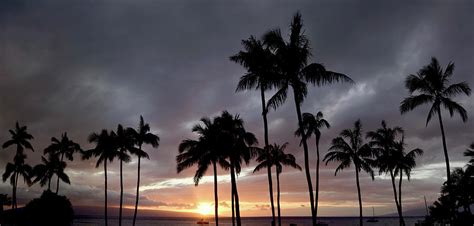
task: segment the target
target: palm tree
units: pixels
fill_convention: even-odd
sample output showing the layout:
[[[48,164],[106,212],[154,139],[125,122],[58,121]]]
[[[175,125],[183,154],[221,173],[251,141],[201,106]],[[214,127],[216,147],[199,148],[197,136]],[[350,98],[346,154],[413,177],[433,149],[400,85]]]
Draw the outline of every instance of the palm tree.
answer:
[[[335,176],[340,171],[351,166],[353,163],[355,167],[359,204],[359,225],[363,226],[362,203],[359,179],[359,172],[363,170],[370,174],[373,180],[375,178],[371,167],[373,163],[372,157],[374,156],[373,152],[369,145],[363,142],[362,135],[362,126],[360,120],[357,120],[354,125],[354,129],[346,129],[341,132],[339,137],[334,138],[328,152],[324,159],[327,165],[331,161],[340,162],[339,166],[335,169]]]
[[[464,152],[464,156],[468,157],[472,157],[471,158],[469,161],[468,168],[472,168],[474,165],[474,142],[472,143],[471,143],[470,147]]]
[[[237,187],[236,175],[240,174],[242,165],[244,163],[248,165],[249,161],[256,155],[256,148],[250,146],[255,145],[258,143],[254,134],[246,131],[244,127],[244,121],[237,115],[233,116],[225,110],[219,117],[215,118],[214,122],[220,130],[219,143],[222,148],[226,153],[225,154],[227,161],[226,165],[230,168],[232,191],[232,196],[235,202],[235,213],[237,226],[241,226],[239,199]]]
[[[120,123],[117,128],[115,140],[116,145],[119,152],[118,156],[117,156],[120,162],[120,194],[119,217],[119,226],[121,226],[122,222],[123,195],[123,162],[129,163],[128,162],[130,161],[130,157],[127,152],[134,153],[138,153],[138,152],[134,146],[135,142],[130,132],[125,129],[124,128]]]
[[[63,133],[60,140],[54,137],[51,138],[51,144],[44,150],[44,154],[47,154],[54,155],[58,156],[58,160],[62,163],[64,159],[65,156],[67,160],[72,161],[74,160],[73,155],[77,152],[82,152],[82,150],[79,144],[73,141],[68,138],[67,133]],[[62,178],[58,177],[57,179],[56,190],[56,194],[58,194],[59,188],[59,183],[60,179],[64,181],[65,178]],[[71,182],[66,182],[69,183]],[[48,189],[49,191],[49,186]]]
[[[5,149],[13,145],[16,145],[16,154],[14,158],[14,163],[10,165],[10,169],[8,169],[8,163],[4,175],[10,170],[17,169],[12,171],[13,173],[11,183],[13,188],[12,195],[12,209],[15,209],[17,206],[17,202],[16,193],[18,177],[18,172],[25,170],[23,169],[24,163],[25,158],[26,160],[26,155],[23,154],[24,149],[31,149],[34,153],[34,149],[29,141],[35,138],[27,132],[27,126],[20,126],[18,122],[16,122],[14,130],[9,130],[11,135],[11,139],[5,142],[1,147]],[[18,168],[11,168],[13,167],[20,167]],[[24,176],[28,174],[22,175]]]
[[[264,168],[268,168],[268,165],[272,165],[276,167],[277,177],[277,199],[278,221],[278,225],[281,226],[281,221],[280,198],[280,186],[279,177],[281,173],[284,166],[289,166],[301,170],[301,168],[296,162],[295,157],[291,154],[287,154],[284,152],[288,144],[287,142],[281,145],[274,144],[266,147],[267,151],[263,149],[259,150],[259,155],[256,160],[259,163],[254,170],[254,173]],[[270,155],[266,154],[270,152]]]
[[[290,42],[285,42],[281,34],[280,30],[273,30],[264,35],[264,41],[276,55],[277,62],[278,82],[279,90],[272,96],[268,102],[268,107],[276,108],[283,104],[286,100],[289,87],[291,86],[293,90],[293,94],[298,122],[298,128],[303,128],[303,122],[301,110],[301,106],[307,94],[307,83],[319,86],[336,82],[346,82],[353,83],[352,79],[345,75],[338,73],[326,70],[322,64],[314,63],[307,63],[311,55],[309,42],[302,29],[303,26],[300,12],[295,14],[291,26]],[[316,226],[316,217],[314,205],[313,191],[309,166],[308,146],[306,140],[306,134],[302,133],[302,142],[304,151],[305,171],[309,194],[313,226]]]
[[[381,128],[377,129],[378,130],[368,132],[366,137],[372,140],[369,143],[376,156],[376,164],[379,169],[379,174],[389,174],[391,179],[395,202],[397,210],[399,217],[399,222],[400,226],[405,225],[405,224],[397,196],[397,192],[394,171],[396,167],[399,155],[397,153],[395,146],[397,136],[403,133],[403,129],[400,127],[394,127],[392,128],[388,127],[385,121],[381,121]]]
[[[32,182],[35,183],[40,182],[40,186],[43,187],[48,183],[48,188],[47,190],[51,191],[51,178],[55,175],[65,183],[70,184],[70,180],[68,176],[64,171],[67,165],[64,161],[61,161],[57,155],[52,154],[48,154],[47,160],[44,156],[41,157],[42,163],[37,165],[33,167],[32,176],[36,178]]]
[[[98,133],[94,133],[90,134],[88,138],[88,142],[95,144],[94,148],[85,152],[83,156],[84,159],[87,159],[93,156],[98,158],[96,165],[96,169],[103,163],[104,169],[104,173],[105,189],[104,187],[105,195],[104,207],[105,225],[108,226],[107,207],[107,161],[111,162],[120,156],[120,152],[118,150],[116,142],[116,136],[115,132],[111,131],[110,133],[105,129]]]
[[[211,164],[213,168],[214,182],[214,194],[215,218],[216,226],[218,226],[218,197],[217,164],[224,164],[224,156],[222,151],[219,147],[219,141],[218,137],[220,132],[213,121],[210,119],[205,117],[200,120],[201,124],[193,125],[192,132],[197,133],[199,136],[197,140],[187,139],[182,141],[179,146],[179,153],[176,158],[177,162],[177,171],[178,173],[197,164],[197,169],[194,177],[194,181],[196,186],[199,184],[200,180],[206,173]]]
[[[247,69],[247,73],[241,77],[237,87],[236,92],[241,91],[255,89],[260,90],[262,109],[262,113],[264,129],[264,133],[265,147],[269,145],[267,116],[268,110],[265,95],[265,91],[270,90],[275,84],[276,80],[272,71],[274,64],[273,55],[269,49],[264,47],[261,41],[252,36],[246,40],[242,40],[242,44],[245,50],[246,51],[239,51],[239,53],[230,57],[231,60],[240,64]],[[267,166],[267,171],[269,186],[269,191],[272,215],[272,225],[275,225],[275,212],[274,207],[272,177],[271,170],[271,166]]]
[[[26,156],[24,153],[20,153],[15,155],[13,163],[7,163],[5,171],[2,177],[4,183],[9,177],[10,179],[10,184],[12,185],[13,189],[12,197],[14,197],[14,199],[12,199],[12,209],[16,209],[17,208],[16,197],[16,188],[17,190],[19,176],[23,176],[24,182],[28,184],[26,185],[31,185],[31,173],[32,169],[31,166],[25,163]]]
[[[437,113],[441,131],[443,145],[444,155],[446,163],[447,183],[449,188],[450,180],[450,169],[448,153],[444,128],[441,111],[441,107],[443,107],[449,111],[451,118],[455,112],[459,114],[464,123],[468,118],[466,110],[458,103],[451,98],[460,94],[470,95],[471,90],[467,82],[463,82],[452,84],[449,83],[454,71],[454,63],[450,62],[444,70],[440,65],[437,59],[433,57],[429,65],[427,65],[420,69],[416,75],[408,75],[405,81],[405,87],[410,91],[410,96],[406,98],[401,102],[400,111],[403,114],[414,109],[423,104],[431,104],[431,108],[427,117],[426,124],[427,126],[433,116]]]
[[[4,206],[7,206],[11,205],[12,202],[10,196],[9,198],[7,194],[0,194],[0,223],[4,224],[3,220],[3,216]]]
[[[404,137],[402,133],[402,138],[397,142],[395,144],[396,155],[395,159],[397,159],[394,171],[395,175],[399,174],[399,179],[398,200],[400,211],[401,212],[403,211],[402,198],[402,192],[401,190],[402,186],[403,174],[405,174],[410,181],[411,170],[417,165],[415,160],[417,156],[421,156],[424,151],[418,148],[412,150],[405,154],[405,148]]]
[[[306,134],[306,138],[310,139],[313,134],[315,135],[317,161],[316,164],[316,180],[315,201],[314,208],[316,217],[318,212],[319,188],[319,173],[320,159],[319,144],[321,136],[321,128],[325,127],[329,129],[330,125],[327,120],[323,118],[323,114],[320,110],[316,115],[309,113],[303,113],[303,127]],[[302,136],[302,132],[299,128],[295,134],[300,137]]]
[[[159,138],[156,134],[150,133],[150,127],[148,123],[145,123],[142,116],[140,116],[139,126],[136,130],[132,128],[128,128],[128,132],[130,133],[132,137],[135,141],[135,144],[139,147],[134,154],[138,157],[137,183],[136,198],[134,216],[133,221],[133,225],[135,225],[137,213],[139,197],[140,178],[140,174],[141,158],[145,158],[149,159],[148,154],[144,151],[142,149],[143,144],[150,144],[154,148],[158,148],[159,142]]]

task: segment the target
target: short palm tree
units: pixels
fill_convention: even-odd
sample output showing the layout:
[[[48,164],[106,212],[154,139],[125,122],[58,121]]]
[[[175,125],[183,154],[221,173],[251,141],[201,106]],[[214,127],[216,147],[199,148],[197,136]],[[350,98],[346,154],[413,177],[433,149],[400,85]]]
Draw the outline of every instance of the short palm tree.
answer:
[[[104,179],[105,183],[104,184],[105,188],[104,189],[105,193],[104,210],[104,215],[105,225],[108,226],[107,205],[107,161],[111,162],[116,159],[119,158],[120,154],[117,147],[116,140],[116,135],[114,131],[109,132],[105,129],[98,133],[94,133],[90,134],[88,138],[88,142],[96,145],[93,149],[84,152],[83,158],[86,159],[93,157],[97,157],[98,159],[96,163],[96,168],[103,164],[104,168]]]
[[[319,179],[320,157],[319,146],[321,135],[321,131],[320,131],[323,127],[330,128],[329,122],[324,118],[323,114],[320,110],[316,115],[309,113],[303,113],[303,129],[306,134],[306,138],[309,139],[314,134],[315,138],[316,152],[317,157],[316,168],[316,179],[315,202],[314,206],[316,217],[318,213],[319,187]],[[302,136],[302,132],[299,128],[295,134],[300,137]]]
[[[41,157],[42,163],[37,165],[33,167],[32,175],[35,179],[31,182],[35,183],[39,182],[41,187],[42,187],[48,184],[48,188],[47,190],[51,191],[51,179],[55,174],[59,180],[60,178],[64,183],[70,184],[70,180],[68,176],[64,171],[67,165],[64,161],[61,161],[57,155],[52,154],[48,154],[47,159],[43,156]]]
[[[268,112],[267,103],[265,97],[265,91],[269,90],[276,85],[275,73],[273,73],[274,64],[273,55],[269,48],[265,48],[262,42],[253,36],[252,35],[249,39],[241,41],[245,51],[239,51],[239,53],[230,57],[231,60],[240,64],[247,69],[247,73],[240,78],[236,91],[242,91],[254,89],[259,90],[261,98],[264,133],[265,147],[269,145],[268,126],[267,116]],[[275,212],[274,207],[272,177],[271,170],[271,166],[267,166],[267,173],[269,185],[269,192],[272,216],[272,225],[275,225]]]
[[[416,108],[421,105],[427,104],[431,104],[431,108],[427,116],[426,125],[430,122],[431,118],[437,114],[441,131],[444,154],[446,163],[447,183],[449,188],[450,180],[450,167],[446,139],[441,112],[441,108],[443,107],[448,110],[452,118],[454,112],[459,114],[463,122],[467,121],[468,114],[461,104],[455,102],[452,98],[460,94],[470,95],[471,90],[467,82],[463,82],[452,84],[450,84],[450,80],[453,75],[454,69],[454,63],[449,63],[444,71],[437,59],[433,57],[429,65],[427,65],[420,69],[416,75],[410,75],[406,78],[405,83],[406,88],[410,91],[410,96],[406,98],[401,102],[400,111],[403,114]]]
[[[123,199],[123,162],[130,163],[130,155],[127,153],[139,153],[139,151],[136,151],[134,138],[133,137],[129,130],[125,129],[120,123],[117,128],[115,139],[115,143],[119,153],[117,157],[120,162],[120,193],[119,216],[119,226],[123,225],[122,224],[122,219]]]
[[[379,170],[379,174],[389,174],[391,179],[395,202],[397,210],[399,217],[399,222],[400,226],[405,225],[402,213],[398,202],[397,193],[394,170],[395,170],[397,163],[399,155],[400,156],[395,148],[396,142],[397,137],[403,133],[403,129],[400,127],[388,127],[385,121],[381,121],[381,128],[374,131],[369,131],[366,137],[372,140],[369,143],[376,156],[376,165]]]
[[[33,138],[33,136],[27,132],[27,126],[20,126],[18,122],[15,123],[15,129],[9,131],[11,135],[11,139],[5,142],[1,147],[5,149],[13,145],[17,146],[16,147],[16,154],[14,158],[14,163],[10,165],[10,169],[6,168],[4,175],[10,170],[15,169],[9,173],[13,172],[11,183],[13,188],[12,195],[12,209],[15,209],[17,205],[17,201],[16,192],[17,187],[18,175],[19,171],[23,171],[27,173],[26,171],[29,166],[24,164],[24,160],[26,159],[26,155],[24,155],[24,150],[27,149],[34,150],[30,142]],[[26,174],[21,176],[28,176]],[[23,168],[24,165],[27,168]],[[13,167],[19,167],[17,168],[11,168]],[[7,163],[7,167],[9,167]]]
[[[241,171],[242,164],[248,165],[251,159],[255,157],[257,148],[251,147],[257,144],[258,142],[254,134],[245,130],[243,121],[237,114],[235,116],[225,111],[213,121],[215,122],[220,131],[219,140],[220,138],[219,145],[226,152],[225,155],[227,161],[226,165],[230,168],[232,192],[233,199],[235,200],[235,214],[237,226],[241,226],[240,208],[236,177]]]
[[[67,133],[63,133],[60,140],[54,137],[51,138],[51,143],[44,151],[45,154],[55,155],[58,156],[59,163],[64,161],[65,156],[67,160],[72,161],[74,160],[74,153],[79,153],[83,152],[79,144],[73,141],[68,138]],[[59,183],[60,179],[64,181],[65,178],[62,178],[58,177],[57,179],[56,190],[56,194],[58,194],[59,188]],[[66,182],[69,183],[71,182]],[[49,186],[48,189],[49,191]]]
[[[158,148],[159,142],[159,138],[156,134],[150,133],[150,127],[148,123],[145,123],[141,115],[139,123],[137,130],[128,127],[128,131],[131,135],[135,142],[138,147],[134,153],[132,153],[138,157],[137,183],[136,198],[134,215],[133,220],[133,224],[135,226],[137,213],[139,197],[140,177],[141,158],[145,158],[149,159],[148,155],[142,148],[143,144],[149,144],[154,148]]]
[[[267,150],[262,150],[264,149],[259,150],[259,155],[256,160],[259,163],[253,171],[256,172],[271,165],[275,166],[277,175],[277,199],[278,221],[278,225],[281,226],[281,220],[280,197],[280,182],[279,177],[281,173],[284,166],[289,166],[301,170],[301,168],[296,162],[295,157],[291,154],[287,154],[284,152],[288,144],[287,142],[282,145],[274,144],[266,147]],[[267,153],[271,153],[269,157]]]
[[[322,64],[308,62],[311,55],[309,41],[304,34],[302,21],[300,13],[296,13],[291,24],[290,39],[287,43],[282,36],[280,30],[273,30],[264,35],[264,41],[276,55],[276,72],[278,72],[278,91],[268,100],[268,107],[276,108],[283,104],[286,100],[289,87],[292,87],[298,122],[298,128],[303,128],[303,122],[301,110],[301,106],[308,93],[307,83],[319,86],[339,82],[346,82],[353,83],[352,79],[345,75],[327,70]],[[316,217],[314,205],[313,189],[311,179],[309,161],[308,146],[306,140],[306,134],[302,133],[302,141],[304,152],[304,163],[312,216],[312,225],[316,226]]]
[[[356,181],[359,203],[359,225],[363,226],[362,203],[359,178],[359,172],[363,170],[370,174],[373,180],[374,176],[372,168],[374,155],[372,150],[369,145],[363,142],[362,131],[362,126],[360,120],[357,120],[354,125],[354,129],[346,129],[341,132],[339,137],[333,139],[329,150],[324,159],[326,164],[333,161],[340,162],[335,171],[335,176],[340,171],[353,165],[354,163],[356,176]]]
[[[13,188],[12,197],[13,197],[12,202],[12,209],[16,209],[17,208],[16,197],[16,191],[17,189],[19,176],[23,177],[25,183],[30,186],[31,184],[31,179],[30,181],[31,176],[32,168],[31,166],[25,163],[26,156],[24,153],[20,153],[15,155],[13,163],[7,163],[5,171],[2,177],[4,183],[9,177],[10,181],[10,185],[11,184]]]
[[[395,175],[399,174],[398,202],[401,213],[403,211],[402,198],[402,188],[403,174],[405,174],[410,181],[411,170],[417,165],[415,160],[417,156],[421,156],[424,151],[418,148],[412,150],[407,153],[405,151],[405,146],[403,134],[402,133],[402,138],[397,142],[395,144],[396,155],[395,159],[397,159],[394,171]]]
[[[214,187],[215,222],[217,226],[219,225],[218,216],[218,192],[217,169],[217,165],[224,163],[224,158],[223,151],[219,149],[219,131],[214,123],[211,119],[205,117],[201,119],[201,123],[193,126],[192,131],[199,136],[197,140],[187,139],[182,141],[179,146],[179,153],[176,158],[177,162],[177,171],[178,173],[197,164],[197,169],[195,173],[194,180],[196,187],[198,184],[207,171],[211,164],[213,168]]]

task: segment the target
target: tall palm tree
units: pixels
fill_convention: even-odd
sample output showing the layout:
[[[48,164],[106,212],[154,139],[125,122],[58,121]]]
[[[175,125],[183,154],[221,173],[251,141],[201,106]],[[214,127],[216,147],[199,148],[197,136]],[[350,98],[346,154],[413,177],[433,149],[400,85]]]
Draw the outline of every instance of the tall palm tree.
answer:
[[[58,156],[58,160],[62,163],[64,160],[65,156],[67,160],[72,161],[74,160],[74,153],[78,153],[82,152],[82,150],[79,144],[74,142],[74,141],[69,139],[66,132],[61,136],[61,140],[58,139],[54,137],[51,138],[51,142],[52,142],[44,151],[45,154],[55,155]],[[65,178],[63,178],[57,177],[56,192],[56,194],[58,194],[59,188],[59,183],[60,179],[64,181]]]
[[[34,150],[29,140],[35,139],[32,135],[27,132],[27,126],[20,126],[18,122],[15,123],[15,129],[9,131],[11,135],[11,139],[5,142],[2,146],[3,150],[13,145],[17,146],[16,147],[16,154],[14,158],[14,163],[10,167],[10,171],[13,166],[20,167],[15,170],[11,172],[13,172],[11,183],[13,188],[12,195],[12,209],[15,209],[17,206],[17,200],[16,193],[18,177],[18,171],[22,171],[22,166],[25,165],[24,160],[26,159],[26,155],[23,155],[24,149],[29,149],[34,152]],[[7,174],[8,168],[6,168],[4,175]]]
[[[58,156],[50,153],[46,159],[43,155],[41,158],[43,163],[37,165],[33,167],[32,173],[32,177],[36,178],[31,182],[35,183],[39,182],[41,187],[45,186],[48,182],[48,188],[47,190],[51,191],[51,178],[55,175],[65,183],[70,184],[70,180],[68,176],[64,171],[67,165],[64,161],[60,160]]]
[[[298,122],[298,128],[303,128],[303,122],[301,110],[301,106],[307,94],[307,83],[319,86],[339,82],[346,82],[353,83],[353,81],[346,75],[326,70],[322,64],[316,63],[307,63],[311,55],[309,42],[302,29],[303,25],[300,13],[296,13],[291,24],[290,40],[286,43],[282,36],[280,30],[273,30],[264,35],[264,41],[276,55],[277,63],[277,67],[276,72],[278,72],[280,81],[278,82],[279,90],[268,100],[268,107],[276,108],[283,104],[286,100],[289,87],[291,86],[293,90],[293,94]],[[311,179],[309,163],[308,147],[306,140],[306,134],[302,133],[302,141],[304,152],[304,157],[305,173],[308,187],[312,217],[313,226],[316,226],[316,217],[314,205],[313,189]]]
[[[307,138],[309,139],[314,134],[315,138],[316,152],[317,157],[316,168],[316,176],[315,205],[314,203],[315,214],[317,217],[318,211],[319,189],[319,179],[320,157],[319,146],[321,135],[321,131],[320,131],[323,127],[330,128],[330,125],[326,119],[325,120],[323,114],[320,110],[316,115],[309,113],[303,113],[303,128]],[[295,134],[300,137],[302,136],[302,132],[299,128]]]
[[[131,135],[135,142],[138,148],[133,154],[137,156],[138,158],[137,182],[136,198],[134,214],[133,221],[133,226],[135,225],[137,213],[139,197],[140,178],[140,174],[141,158],[145,158],[149,159],[148,155],[142,148],[143,144],[149,144],[154,148],[158,148],[159,142],[159,138],[156,134],[150,133],[150,127],[148,123],[145,123],[141,115],[139,123],[137,130],[128,127],[128,131]]]
[[[194,180],[196,187],[198,184],[207,171],[211,164],[213,168],[214,184],[214,195],[215,217],[216,226],[219,224],[218,217],[218,192],[217,169],[217,164],[224,164],[224,157],[222,149],[219,148],[219,130],[211,119],[205,117],[200,120],[202,122],[193,126],[192,131],[199,136],[197,140],[187,139],[182,141],[179,146],[179,153],[176,158],[177,162],[177,171],[178,173],[197,164],[197,169],[195,173]]]
[[[401,102],[400,111],[403,114],[425,104],[431,104],[431,108],[427,117],[426,124],[427,126],[433,116],[437,113],[441,132],[443,145],[444,155],[446,163],[447,183],[449,188],[450,180],[450,167],[447,146],[441,111],[442,106],[449,111],[451,118],[455,112],[459,114],[464,123],[468,118],[467,112],[460,103],[455,102],[452,98],[460,94],[470,95],[471,90],[467,82],[463,82],[450,84],[450,80],[453,75],[454,69],[454,63],[450,62],[444,70],[440,65],[437,59],[433,57],[430,63],[418,71],[416,75],[408,75],[405,81],[405,87],[409,90],[410,96],[406,98]]]
[[[111,162],[120,156],[120,152],[118,150],[116,142],[116,135],[114,131],[109,132],[105,129],[98,133],[94,133],[90,134],[88,138],[88,142],[96,145],[93,149],[84,152],[83,158],[88,159],[92,157],[97,157],[98,159],[96,163],[96,167],[97,169],[102,163],[104,167],[104,182],[105,180],[104,187],[105,194],[104,209],[104,215],[105,225],[108,226],[107,203],[107,161]]]
[[[389,174],[391,179],[395,202],[397,210],[399,217],[399,222],[400,226],[405,225],[401,209],[399,205],[395,179],[396,175],[394,173],[397,163],[399,155],[400,156],[395,148],[396,138],[403,133],[403,129],[400,127],[388,127],[385,121],[381,121],[381,128],[374,131],[369,131],[366,136],[368,138],[372,140],[369,143],[376,156],[376,164],[379,169],[379,174]]]
[[[281,226],[281,220],[280,197],[280,182],[279,177],[281,173],[284,166],[289,166],[301,170],[301,168],[296,162],[295,157],[291,154],[287,154],[284,152],[288,144],[287,142],[282,145],[275,144],[267,146],[266,150],[263,149],[259,150],[259,155],[256,160],[259,163],[253,171],[256,172],[271,165],[275,166],[277,175],[277,199],[278,221],[278,225]],[[269,157],[267,153],[270,153]]]
[[[397,159],[395,168],[394,173],[399,175],[398,202],[401,213],[403,211],[402,198],[402,186],[403,174],[405,174],[410,181],[411,170],[417,165],[415,160],[417,156],[421,156],[424,151],[418,148],[412,150],[407,153],[405,152],[405,148],[406,144],[404,142],[404,137],[402,133],[402,138],[397,142],[395,144],[396,155],[399,156],[394,158]]]
[[[340,171],[351,166],[351,164],[354,164],[356,176],[356,181],[359,203],[359,225],[363,226],[362,203],[359,178],[359,172],[362,170],[366,171],[374,180],[374,176],[372,168],[373,160],[372,158],[374,155],[372,150],[368,144],[364,143],[362,135],[362,126],[360,120],[357,120],[354,125],[354,129],[346,129],[341,132],[339,137],[334,138],[328,152],[324,159],[327,165],[331,161],[340,162],[339,166],[335,169],[335,176]]]
[[[16,197],[16,191],[17,189],[19,176],[23,177],[24,181],[27,185],[31,185],[31,179],[30,181],[31,175],[32,167],[29,165],[25,163],[26,156],[24,153],[20,153],[15,155],[13,163],[7,163],[5,171],[2,177],[4,183],[9,177],[10,181],[11,186],[12,184],[13,190],[12,197],[14,197],[14,199],[12,199],[12,209],[16,209],[17,208]]]
[[[8,206],[11,205],[12,201],[10,197],[9,198],[7,194],[0,194],[0,222],[1,224],[5,223],[3,221],[3,216],[4,206]]]
[[[240,78],[236,91],[241,91],[255,89],[260,91],[262,110],[262,114],[264,130],[264,135],[265,147],[269,145],[268,126],[267,116],[268,110],[265,95],[265,91],[269,90],[276,85],[275,82],[278,81],[275,77],[273,72],[274,64],[273,55],[269,48],[265,48],[260,40],[258,40],[253,36],[246,40],[242,40],[242,44],[245,50],[246,51],[240,51],[235,55],[230,57],[231,60],[240,64],[247,69],[247,73]],[[269,187],[269,191],[272,215],[272,225],[275,225],[275,215],[273,195],[273,187],[271,170],[271,166],[267,166],[267,171]]]
[[[135,144],[135,142],[131,133],[120,124],[119,124],[117,128],[115,140],[119,153],[117,157],[120,162],[120,193],[119,216],[119,226],[123,225],[122,224],[122,220],[123,198],[123,162],[127,162],[126,163],[130,162],[130,155],[127,153],[137,153],[140,151],[136,151]]]
[[[248,165],[249,161],[256,155],[257,148],[251,146],[258,144],[258,142],[254,134],[245,130],[243,120],[237,115],[232,115],[225,110],[220,116],[216,118],[214,122],[220,130],[221,135],[219,137],[220,141],[220,145],[225,152],[225,155],[227,159],[227,164],[230,168],[232,192],[235,203],[235,213],[237,226],[241,226],[240,207],[237,186],[236,175],[240,174],[242,165],[244,163]]]

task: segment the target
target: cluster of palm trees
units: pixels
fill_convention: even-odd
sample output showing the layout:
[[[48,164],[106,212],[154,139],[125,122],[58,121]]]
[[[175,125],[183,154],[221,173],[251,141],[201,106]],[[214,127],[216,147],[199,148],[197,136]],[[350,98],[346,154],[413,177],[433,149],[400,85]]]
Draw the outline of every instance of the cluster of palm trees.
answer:
[[[104,164],[105,186],[105,225],[108,225],[107,212],[107,162],[111,162],[117,158],[120,162],[120,188],[119,226],[121,225],[122,217],[123,195],[123,162],[130,162],[132,154],[138,158],[138,167],[136,196],[133,225],[135,225],[138,207],[140,179],[140,164],[142,158],[149,158],[148,154],[143,150],[143,146],[148,144],[157,149],[159,142],[159,137],[150,132],[150,126],[140,117],[138,128],[125,128],[119,124],[116,131],[108,131],[104,129],[99,133],[93,133],[89,135],[88,141],[96,146],[90,150],[82,150],[79,144],[70,139],[66,133],[62,134],[60,139],[52,137],[50,145],[44,149],[44,155],[41,159],[41,163],[33,167],[24,162],[27,156],[24,152],[25,149],[34,150],[30,142],[34,137],[27,132],[27,126],[20,126],[18,122],[13,130],[9,130],[12,138],[3,144],[4,149],[12,146],[16,146],[16,153],[12,163],[7,163],[3,177],[4,182],[9,179],[13,189],[11,201],[12,209],[17,209],[17,197],[16,192],[18,185],[18,179],[21,176],[29,187],[38,182],[42,188],[47,185],[47,190],[51,190],[51,182],[54,176],[57,176],[56,187],[56,195],[59,191],[60,180],[66,183],[71,184],[70,180],[68,176],[65,172],[67,165],[66,160],[73,161],[75,153],[79,153],[83,159],[88,159],[92,157],[98,157],[96,167]]]
[[[320,86],[339,82],[354,83],[352,79],[346,75],[328,70],[321,64],[308,62],[311,56],[309,39],[304,35],[301,15],[296,12],[290,27],[289,41],[284,39],[279,29],[268,31],[260,40],[253,36],[241,42],[244,49],[230,57],[231,61],[241,64],[247,71],[240,79],[236,91],[242,91],[255,89],[259,91],[261,97],[264,138],[265,144],[261,149],[250,146],[257,143],[248,143],[247,150],[258,150],[258,170],[266,168],[268,177],[270,203],[272,215],[272,225],[275,225],[275,217],[272,172],[272,167],[276,166],[278,181],[279,171],[272,159],[275,154],[271,151],[280,146],[270,145],[268,126],[268,114],[270,109],[276,109],[285,103],[290,86],[292,88],[298,124],[295,134],[301,138],[304,154],[304,166],[307,183],[313,225],[317,225],[317,217],[319,193],[319,166],[320,162],[319,143],[321,136],[321,129],[331,127],[320,111],[314,115],[310,113],[302,113],[301,108],[308,93],[308,85]],[[360,225],[362,225],[362,204],[360,194],[359,173],[362,169],[373,177],[373,172],[376,167],[380,174],[390,174],[397,211],[400,219],[400,225],[405,225],[402,213],[402,182],[404,174],[409,180],[411,171],[416,165],[415,158],[424,152],[420,149],[414,149],[405,153],[403,130],[399,127],[389,128],[384,121],[381,128],[366,135],[370,142],[363,143],[361,122],[357,121],[352,129],[343,130],[339,136],[333,140],[329,152],[325,157],[326,164],[332,161],[340,162],[337,172],[354,164],[360,205]],[[403,114],[427,103],[432,104],[427,120],[426,126],[433,115],[437,114],[439,119],[447,170],[447,184],[450,184],[449,161],[441,110],[444,106],[451,115],[458,113],[464,121],[468,120],[466,110],[451,98],[460,94],[470,95],[471,90],[466,82],[451,84],[449,83],[454,71],[454,64],[450,63],[445,70],[434,57],[430,64],[424,67],[415,75],[409,75],[404,83],[411,95],[401,102],[399,111]],[[218,144],[221,140],[217,138],[220,130],[215,124],[218,117],[213,121],[206,117],[201,120],[203,125],[198,124],[192,130],[200,135],[198,140],[186,140],[181,143],[177,159],[179,172],[197,163],[198,167],[195,177],[196,185],[212,163],[214,171],[215,205],[216,224],[218,224],[217,180],[216,169],[218,165],[231,171],[231,177],[235,173],[229,165],[231,149],[227,149]],[[316,154],[316,195],[314,195],[310,170],[308,145],[307,141],[313,134],[315,138]],[[237,197],[236,192],[235,179],[232,179],[232,201]],[[266,92],[274,90],[276,91],[267,101]],[[237,202],[237,225],[240,225],[238,201]],[[398,177],[398,192],[395,184]],[[247,164],[249,158],[243,158]]]

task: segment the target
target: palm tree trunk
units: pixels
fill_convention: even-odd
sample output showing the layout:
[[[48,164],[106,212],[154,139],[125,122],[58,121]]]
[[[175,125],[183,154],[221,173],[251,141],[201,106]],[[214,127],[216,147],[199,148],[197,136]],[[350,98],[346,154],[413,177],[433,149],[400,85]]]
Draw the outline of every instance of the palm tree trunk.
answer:
[[[449,191],[451,186],[450,169],[450,165],[449,160],[447,147],[445,135],[443,123],[440,109],[438,107],[438,115],[442,137],[443,147],[446,164],[447,181],[448,191]]]
[[[51,176],[48,180],[48,191],[52,190],[50,189],[51,185]]]
[[[264,125],[264,132],[265,148],[269,146],[268,130],[267,111],[268,113],[266,106],[265,95],[263,87],[261,87],[261,92],[262,110],[262,114]],[[271,165],[267,166],[267,170],[269,186],[269,192],[271,205],[272,217],[272,224],[270,225],[274,226],[275,224],[275,213],[273,195],[273,189],[272,176]]]
[[[390,170],[390,173],[392,185],[394,196],[396,206],[399,217],[399,225],[402,226],[404,225],[404,222],[402,214],[400,208],[397,196],[397,192],[395,182],[395,178],[393,172],[393,170]]]
[[[304,151],[304,155],[305,173],[308,187],[312,217],[312,225],[315,226],[317,225],[316,218],[314,204],[313,190],[309,166],[309,159],[308,148],[306,138],[306,134],[302,133],[302,140]],[[303,125],[300,104],[297,98],[297,94],[294,88],[294,96],[295,102],[299,128],[302,131]]]
[[[120,196],[119,213],[119,226],[123,225],[122,224],[122,214],[123,196],[123,170],[122,172],[123,166],[123,162],[121,158],[120,163]]]
[[[60,180],[59,176],[57,176],[57,181],[56,194],[58,194],[59,188],[59,184]],[[61,163],[63,160],[64,152],[63,154],[62,152],[61,157]]]
[[[234,199],[235,201],[234,194],[234,190],[232,184],[231,187],[231,199],[232,215],[232,225],[235,226],[235,206]]]
[[[16,196],[16,190],[15,179],[14,179],[12,185],[12,210],[16,209],[15,208]],[[14,172],[13,178],[17,178],[16,177],[16,172]]]
[[[236,222],[237,226],[241,226],[241,220],[240,213],[239,200],[237,188],[235,174],[235,170],[233,166],[231,168],[231,177],[232,187],[234,195],[235,201],[235,206]]]
[[[140,169],[141,159],[142,158],[138,157],[138,164],[137,177],[137,181],[136,198],[135,207],[133,221],[133,226],[135,226],[136,219],[138,206],[139,196],[140,178]],[[140,152],[141,150],[141,145],[139,148]]]
[[[278,218],[278,225],[281,226],[281,217],[280,200],[280,186],[279,179],[279,175],[278,171],[276,176],[277,180],[277,202]]]
[[[218,220],[218,203],[219,205],[218,199],[217,174],[217,170],[216,161],[211,162],[213,163],[214,179],[214,192],[215,214],[215,225],[217,226],[219,225]]]
[[[320,139],[316,138],[316,152],[317,156],[316,169],[316,179],[315,184],[316,182],[315,199],[315,204],[314,206],[316,219],[318,215],[318,209],[319,191],[319,173],[320,161],[319,144],[319,140]]]
[[[15,209],[19,208],[17,206],[17,191],[18,181],[19,175],[17,172],[15,182]]]
[[[399,207],[401,214],[402,212],[402,195],[401,191],[402,183],[403,174],[401,169],[400,171],[399,186],[399,191],[398,189],[399,195],[398,194],[399,202]]]
[[[359,178],[359,169],[356,165],[356,180],[358,193],[359,207],[359,226],[363,226],[363,218],[362,205],[361,192]]]
[[[104,188],[105,194],[105,204],[104,206],[105,226],[108,226],[108,218],[107,214],[108,210],[107,205],[107,159],[105,159],[104,162],[104,169],[105,185],[105,190]]]

